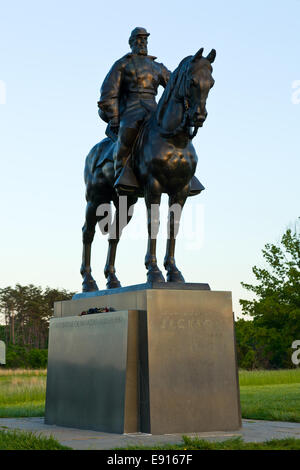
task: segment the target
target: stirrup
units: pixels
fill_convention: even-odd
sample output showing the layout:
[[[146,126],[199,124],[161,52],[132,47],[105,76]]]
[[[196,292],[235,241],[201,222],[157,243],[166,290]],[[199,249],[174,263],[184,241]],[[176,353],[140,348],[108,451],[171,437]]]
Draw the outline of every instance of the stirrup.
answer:
[[[188,195],[189,196],[194,196],[200,194],[205,188],[195,176],[193,176],[191,180],[190,191]]]

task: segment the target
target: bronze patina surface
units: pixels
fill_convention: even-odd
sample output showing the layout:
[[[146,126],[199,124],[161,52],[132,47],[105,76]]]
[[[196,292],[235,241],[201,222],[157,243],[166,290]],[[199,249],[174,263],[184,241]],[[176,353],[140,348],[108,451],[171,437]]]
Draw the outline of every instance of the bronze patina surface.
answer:
[[[103,234],[109,234],[109,244],[106,264],[104,270],[108,289],[121,287],[115,272],[115,261],[117,246],[123,229],[131,220],[133,212],[129,210],[137,201],[138,196],[144,198],[147,210],[148,243],[145,261],[148,282],[166,282],[157,264],[156,251],[156,241],[159,224],[159,209],[162,193],[168,194],[170,210],[168,224],[168,234],[164,264],[167,274],[166,281],[172,283],[184,283],[185,279],[175,264],[175,244],[182,210],[188,197],[200,193],[204,188],[194,175],[198,159],[192,140],[207,118],[206,104],[207,96],[214,83],[212,76],[212,65],[217,53],[213,48],[207,56],[203,56],[203,48],[194,54],[183,59],[172,73],[161,63],[156,61],[156,57],[148,55],[147,43],[149,34],[145,28],[137,27],[132,32],[129,39],[131,52],[115,62],[103,82],[98,103],[100,116],[108,125],[106,133],[108,137],[95,145],[86,158],[84,174],[87,200],[85,223],[83,227],[83,249],[81,271],[83,279],[83,292],[97,291],[98,287],[91,273],[91,247],[95,232],[97,221]],[[107,215],[111,210],[111,202],[115,208],[115,226],[107,220]],[[155,99],[159,85],[165,88],[157,106]],[[127,209],[122,208],[120,200],[121,195],[127,198]]]

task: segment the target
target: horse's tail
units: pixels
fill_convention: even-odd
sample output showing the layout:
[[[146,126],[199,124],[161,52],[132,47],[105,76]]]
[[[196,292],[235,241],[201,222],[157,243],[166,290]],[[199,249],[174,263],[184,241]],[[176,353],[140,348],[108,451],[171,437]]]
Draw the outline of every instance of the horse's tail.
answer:
[[[114,145],[110,138],[105,138],[94,146],[90,151],[87,156],[85,161],[84,176],[85,185],[95,170],[96,168],[100,166],[107,160],[113,161],[112,152],[110,152],[110,148]]]

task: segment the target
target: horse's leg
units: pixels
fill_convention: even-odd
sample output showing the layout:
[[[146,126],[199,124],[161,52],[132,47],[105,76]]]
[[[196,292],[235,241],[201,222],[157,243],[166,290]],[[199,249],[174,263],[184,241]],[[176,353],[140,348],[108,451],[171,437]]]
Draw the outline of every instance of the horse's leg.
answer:
[[[123,228],[129,223],[132,217],[132,210],[128,213],[129,208],[137,202],[137,198],[127,197],[126,214],[122,214],[122,223],[124,220],[124,225],[120,223],[120,214],[119,199],[115,197],[114,202],[113,200],[116,209],[115,216],[115,220],[114,233],[110,234],[108,242],[109,242],[108,252],[107,257],[104,273],[107,280],[107,285],[106,283],[108,289],[122,287],[115,273],[115,260],[117,247],[122,233]]]
[[[166,282],[162,274],[157,265],[156,250],[156,244],[157,236],[159,228],[159,208],[161,200],[161,196],[162,192],[159,184],[156,180],[152,179],[151,184],[148,185],[145,192],[145,201],[147,209],[148,237],[148,242],[147,251],[145,259],[145,264],[147,271],[147,282]]]
[[[185,187],[181,192],[175,195],[169,196],[169,204],[168,233],[168,237],[166,250],[166,254],[164,260],[164,266],[167,271],[167,281],[170,282],[185,282],[185,281],[181,273],[176,266],[174,254],[175,254],[175,246],[176,238],[179,228],[181,213],[187,197],[189,189],[189,187]]]
[[[116,251],[119,240],[120,239],[111,239],[111,238],[108,240],[109,244],[107,258],[105,267],[104,272],[107,281],[106,285],[107,289],[118,288],[116,287],[121,287],[121,285],[116,275],[115,274],[115,261]]]
[[[97,222],[96,213],[97,206],[91,202],[88,202],[86,208],[86,218],[85,223],[82,229],[83,239],[83,244],[82,263],[81,267],[80,272],[83,278],[82,288],[83,292],[88,292],[98,290],[98,287],[96,283],[91,274],[91,265],[90,261],[91,257],[91,246],[94,238],[96,222]]]

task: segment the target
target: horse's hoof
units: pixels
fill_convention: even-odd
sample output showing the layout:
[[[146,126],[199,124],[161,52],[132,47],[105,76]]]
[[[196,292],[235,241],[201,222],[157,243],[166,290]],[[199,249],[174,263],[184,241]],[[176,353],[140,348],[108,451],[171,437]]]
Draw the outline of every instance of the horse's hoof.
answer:
[[[82,292],[91,292],[99,290],[99,289],[94,279],[92,279],[88,281],[84,281],[82,284]]]
[[[156,270],[149,270],[147,274],[147,282],[151,283],[158,282],[165,282],[164,276],[163,275],[161,271],[157,268]]]
[[[121,285],[119,281],[110,281],[106,283],[106,285],[107,289],[112,289],[121,287]]]
[[[115,275],[110,275],[112,276],[108,276],[106,285],[107,289],[112,289],[121,287],[121,285],[119,281]]]
[[[167,282],[185,283],[185,279],[184,278],[179,270],[175,270],[177,271],[172,271],[167,273]]]

